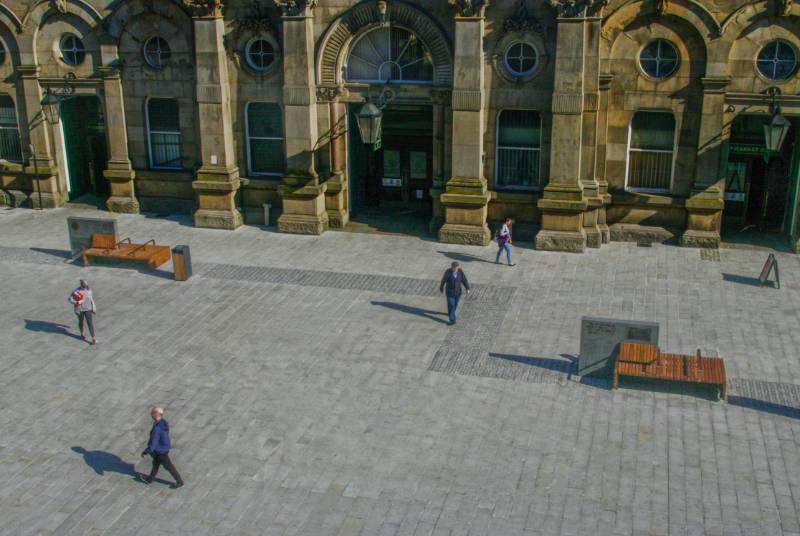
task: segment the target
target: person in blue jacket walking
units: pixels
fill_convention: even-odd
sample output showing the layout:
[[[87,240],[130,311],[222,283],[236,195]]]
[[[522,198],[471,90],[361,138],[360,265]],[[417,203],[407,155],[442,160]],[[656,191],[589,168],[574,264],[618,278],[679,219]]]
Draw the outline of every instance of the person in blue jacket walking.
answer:
[[[169,457],[169,453],[171,446],[169,434],[169,426],[167,422],[163,417],[164,409],[158,406],[151,407],[150,413],[154,422],[151,429],[147,448],[141,453],[142,457],[149,454],[152,458],[152,468],[149,476],[142,477],[143,481],[148,484],[152,482],[162,464],[175,480],[174,488],[180,488],[185,484]]]

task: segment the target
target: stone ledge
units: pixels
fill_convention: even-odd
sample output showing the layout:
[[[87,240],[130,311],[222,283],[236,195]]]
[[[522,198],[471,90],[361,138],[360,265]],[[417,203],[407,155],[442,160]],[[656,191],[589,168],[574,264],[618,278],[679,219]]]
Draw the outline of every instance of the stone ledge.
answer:
[[[491,233],[486,223],[481,226],[477,226],[453,224],[443,224],[439,230],[439,241],[445,243],[486,246],[491,240]]]
[[[614,224],[609,226],[610,240],[618,242],[637,242],[660,243],[676,243],[682,231],[675,228],[655,226],[646,226],[634,224]]]
[[[583,231],[578,232],[541,230],[536,236],[535,247],[538,250],[551,251],[559,251],[575,253],[584,253],[586,246],[586,237]]]
[[[708,249],[718,249],[720,246],[721,239],[718,233],[711,231],[686,230],[680,238],[680,245],[683,247],[690,247]]]
[[[327,213],[325,212],[318,216],[291,214],[284,213],[277,219],[277,227],[279,232],[292,234],[319,235],[323,234],[329,228],[329,221]]]
[[[196,227],[213,228],[220,229],[235,230],[243,224],[241,213],[237,210],[230,211],[224,210],[198,209],[194,214],[194,222]]]

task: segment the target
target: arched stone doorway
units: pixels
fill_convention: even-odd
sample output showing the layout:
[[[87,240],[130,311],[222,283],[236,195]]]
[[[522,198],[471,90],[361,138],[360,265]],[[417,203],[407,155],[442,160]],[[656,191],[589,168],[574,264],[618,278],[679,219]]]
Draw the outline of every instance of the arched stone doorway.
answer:
[[[416,7],[399,1],[387,2],[368,2],[352,8],[334,22],[324,36],[318,51],[317,80],[320,87],[336,88],[331,104],[331,118],[338,118],[347,126],[348,134],[332,146],[332,154],[341,153],[343,182],[346,186],[346,205],[349,219],[365,220],[393,231],[428,231],[429,223],[437,224],[442,218],[439,200],[446,174],[446,153],[449,119],[449,91],[452,86],[453,70],[451,47],[446,33],[428,14]],[[383,134],[380,145],[374,147],[362,144],[355,117],[365,101],[388,93],[391,97],[384,107]]]

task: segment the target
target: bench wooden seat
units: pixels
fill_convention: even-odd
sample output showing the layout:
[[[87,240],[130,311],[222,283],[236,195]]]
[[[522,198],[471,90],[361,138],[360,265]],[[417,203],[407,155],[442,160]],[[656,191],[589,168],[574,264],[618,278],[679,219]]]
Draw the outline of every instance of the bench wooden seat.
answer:
[[[727,397],[726,388],[726,373],[723,359],[718,357],[705,357],[700,355],[699,350],[697,355],[689,355],[662,353],[656,345],[622,341],[614,367],[613,382],[614,389],[619,388],[619,377],[623,376],[702,384],[716,386],[719,390],[719,395],[724,401]]]
[[[91,247],[84,249],[83,254],[83,265],[88,267],[90,258],[105,258],[146,263],[150,268],[155,269],[169,261],[171,255],[169,247],[156,245],[153,239],[143,244],[132,243],[129,238],[116,242],[113,235],[93,234]]]

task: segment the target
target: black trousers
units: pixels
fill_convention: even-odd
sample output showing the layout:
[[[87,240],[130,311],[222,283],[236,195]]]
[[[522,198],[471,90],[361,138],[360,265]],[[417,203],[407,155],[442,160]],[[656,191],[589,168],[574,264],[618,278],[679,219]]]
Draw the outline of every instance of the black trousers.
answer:
[[[159,469],[162,465],[167,470],[177,483],[182,483],[182,480],[177,470],[170,459],[168,453],[158,454],[160,453],[150,453],[153,460],[152,467],[149,477],[150,479],[154,479]]]

